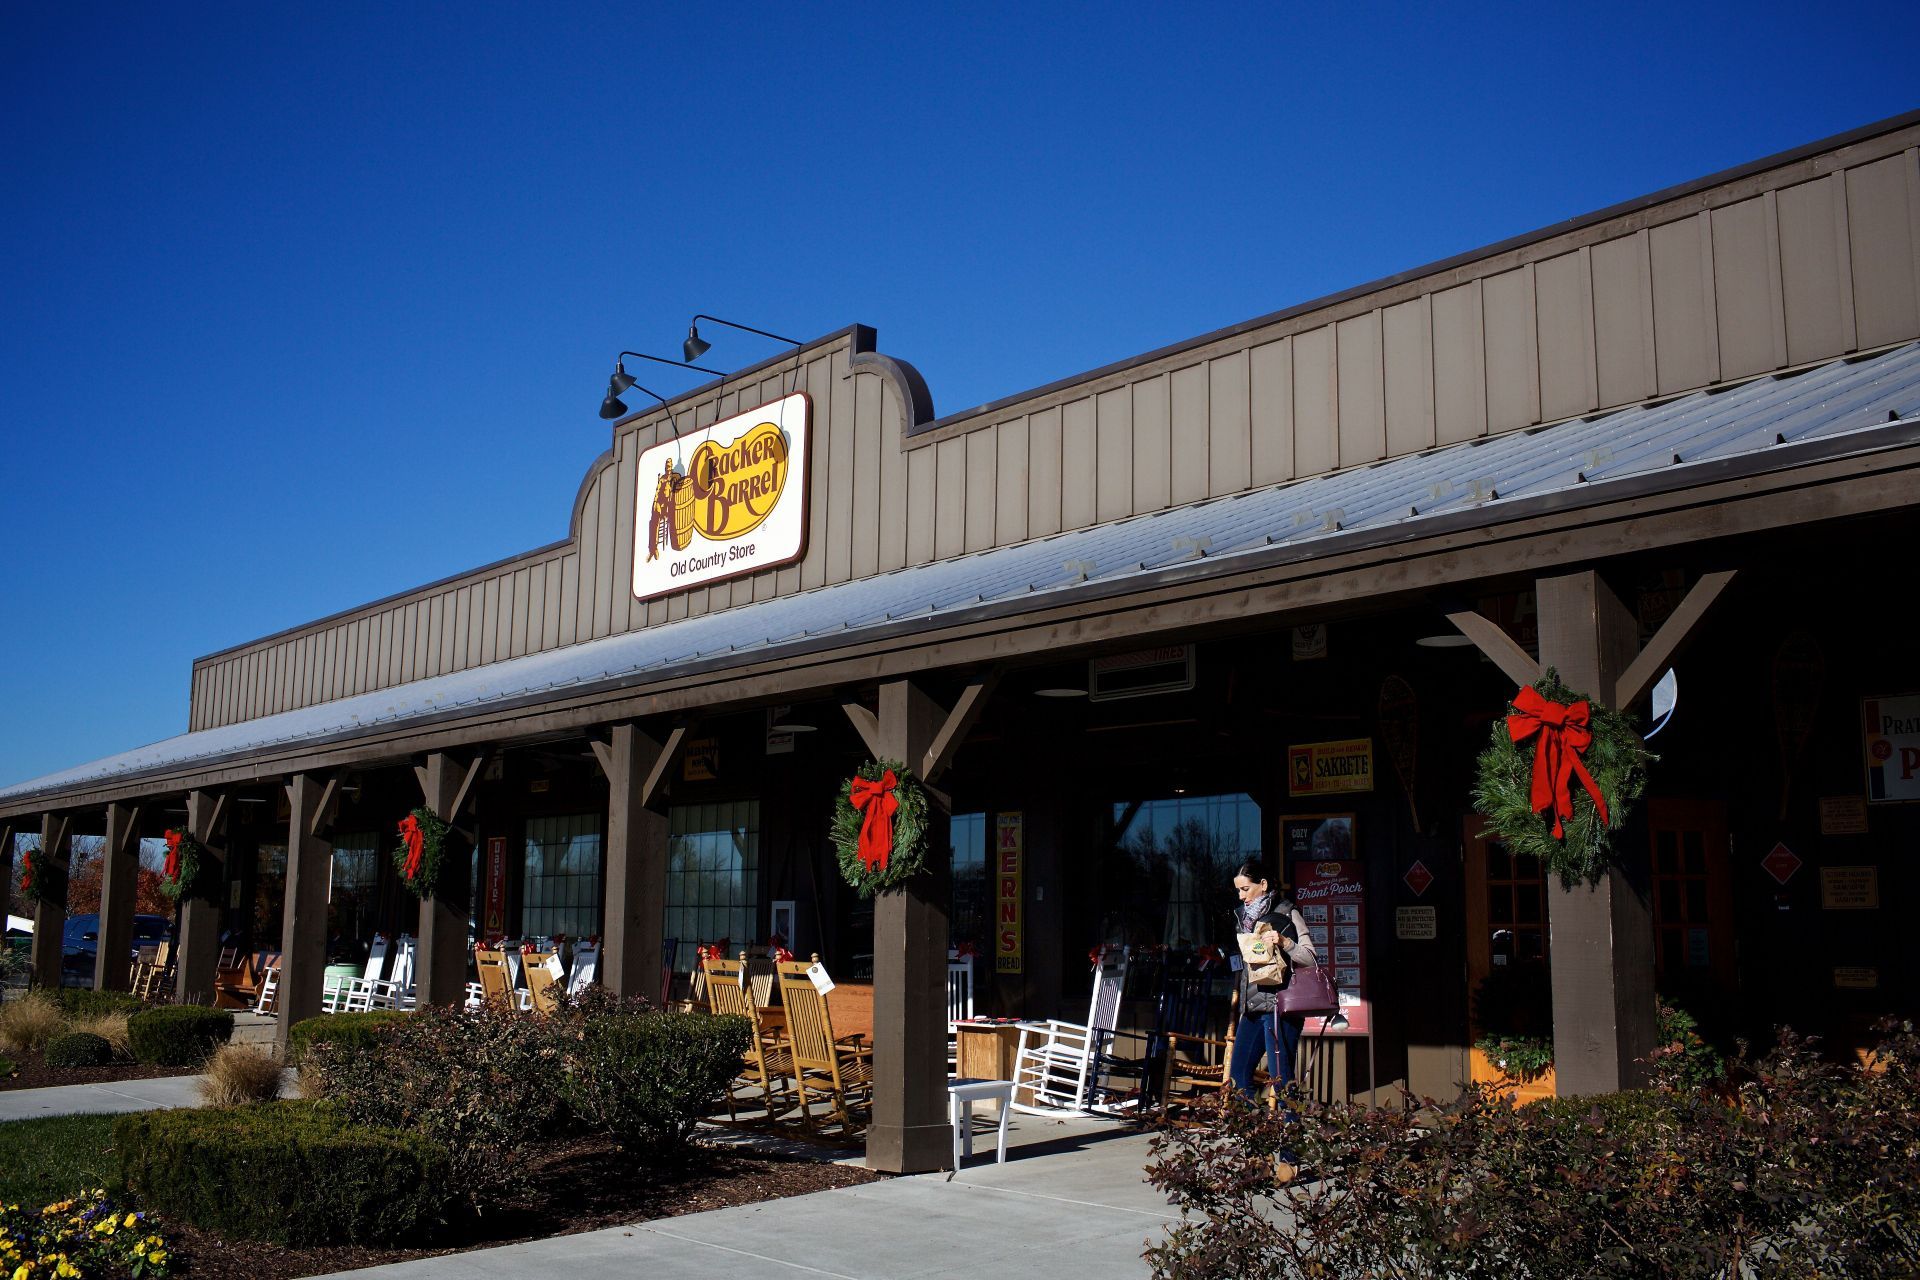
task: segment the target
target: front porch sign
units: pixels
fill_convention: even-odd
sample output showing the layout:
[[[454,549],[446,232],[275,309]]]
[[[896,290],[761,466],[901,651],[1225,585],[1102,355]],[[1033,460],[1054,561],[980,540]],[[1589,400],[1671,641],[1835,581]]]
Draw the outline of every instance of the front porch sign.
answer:
[[[1480,755],[1474,801],[1489,823],[1489,834],[1497,835],[1512,853],[1536,857],[1568,885],[1580,880],[1597,881],[1611,863],[1613,834],[1624,826],[1629,808],[1645,789],[1647,764],[1654,759],[1627,718],[1567,688],[1551,667],[1539,681],[1518,691],[1504,718],[1494,723],[1491,743]]]
[[[1870,802],[1920,801],[1920,694],[1895,697],[1870,698],[1863,701],[1863,722],[1867,776],[1867,797]]]
[[[1023,812],[1001,812],[996,819],[995,875],[997,907],[994,951],[996,973],[1017,974],[1022,973],[1023,935],[1022,915],[1023,841]]]
[[[807,465],[811,420],[811,403],[806,393],[797,393],[647,449],[637,461],[632,587],[636,598],[645,600],[787,565],[804,556],[807,536]]]

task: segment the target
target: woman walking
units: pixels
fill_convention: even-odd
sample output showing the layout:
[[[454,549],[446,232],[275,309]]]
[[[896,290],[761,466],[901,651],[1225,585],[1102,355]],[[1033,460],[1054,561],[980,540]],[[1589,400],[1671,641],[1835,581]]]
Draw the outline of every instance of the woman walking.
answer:
[[[1263,987],[1251,982],[1244,963],[1238,969],[1236,1000],[1239,1008],[1229,1073],[1234,1085],[1248,1102],[1255,1101],[1253,1074],[1271,1048],[1269,1073],[1277,1088],[1284,1091],[1294,1080],[1295,1057],[1304,1017],[1276,1012],[1278,987]],[[1276,933],[1291,976],[1292,969],[1318,964],[1312,938],[1292,898],[1283,891],[1276,895],[1260,863],[1250,859],[1239,866],[1233,882],[1239,900],[1235,920],[1239,933]]]

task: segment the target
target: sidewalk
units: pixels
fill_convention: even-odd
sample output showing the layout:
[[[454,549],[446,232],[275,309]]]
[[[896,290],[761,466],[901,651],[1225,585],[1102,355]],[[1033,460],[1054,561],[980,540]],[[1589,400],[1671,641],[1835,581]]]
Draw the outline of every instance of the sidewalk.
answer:
[[[67,1085],[0,1091],[0,1122],[73,1114],[121,1113],[202,1105],[198,1089],[201,1076],[192,1075],[96,1084]]]
[[[1104,1280],[1148,1275],[1141,1251],[1178,1217],[1142,1176],[1151,1137],[1093,1121],[1056,1122],[1023,1116],[1014,1121],[1024,1142],[1002,1166],[979,1154],[951,1182],[940,1172],[485,1250],[478,1250],[340,1274],[406,1280],[466,1279],[475,1274],[551,1274],[585,1278],[646,1276],[649,1280],[704,1280],[738,1272],[766,1278],[823,1277],[833,1280],[977,1280],[980,1276]]]

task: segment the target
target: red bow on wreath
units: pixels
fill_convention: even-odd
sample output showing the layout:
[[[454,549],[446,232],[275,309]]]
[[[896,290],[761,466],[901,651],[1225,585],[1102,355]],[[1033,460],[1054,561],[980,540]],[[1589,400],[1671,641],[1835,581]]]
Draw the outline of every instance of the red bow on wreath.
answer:
[[[423,856],[424,834],[417,818],[410,814],[399,822],[398,829],[408,852],[404,870],[407,879],[410,883],[417,878]]]
[[[793,953],[783,946],[774,949],[773,958],[776,963],[792,963],[795,958]]]
[[[179,831],[170,829],[164,832],[167,851],[164,872],[165,878],[170,881],[177,880],[179,875],[180,847],[182,836]]]
[[[1202,945],[1195,952],[1200,969],[1204,970],[1221,962],[1222,955],[1219,949],[1211,945]]]
[[[1505,722],[1515,744],[1537,734],[1530,794],[1532,811],[1554,810],[1552,834],[1555,839],[1563,838],[1563,823],[1572,816],[1571,778],[1577,774],[1591,797],[1602,824],[1608,821],[1608,808],[1597,784],[1579,757],[1594,741],[1590,726],[1591,708],[1586,700],[1564,705],[1550,701],[1531,686],[1521,688],[1513,701],[1514,709]]]
[[[1114,949],[1108,944],[1100,944],[1090,948],[1088,955],[1090,965],[1093,969],[1098,969],[1109,950]]]
[[[23,855],[21,882],[21,890],[23,894],[32,892],[34,883],[33,855],[30,850]]]
[[[976,957],[980,954],[978,947],[972,941],[963,941],[956,944],[952,949],[954,958],[958,959]]]
[[[895,791],[899,781],[894,772],[889,768],[878,781],[855,777],[851,780],[849,798],[852,807],[864,816],[857,848],[859,857],[869,873],[886,870],[893,842],[892,822],[899,803]]]

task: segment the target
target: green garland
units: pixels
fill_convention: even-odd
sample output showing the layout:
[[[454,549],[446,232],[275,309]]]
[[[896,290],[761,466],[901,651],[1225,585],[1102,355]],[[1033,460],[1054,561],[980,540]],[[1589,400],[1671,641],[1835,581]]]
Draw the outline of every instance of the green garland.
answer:
[[[1612,862],[1612,836],[1624,826],[1630,809],[1646,789],[1647,765],[1655,760],[1628,717],[1568,689],[1551,667],[1533,687],[1547,700],[1565,705],[1585,699],[1590,702],[1592,743],[1580,757],[1605,798],[1609,818],[1603,823],[1590,796],[1576,778],[1572,791],[1572,816],[1564,822],[1564,838],[1554,839],[1550,820],[1531,806],[1531,787],[1537,738],[1513,742],[1504,716],[1493,723],[1490,745],[1480,754],[1473,798],[1478,811],[1489,820],[1486,834],[1498,837],[1513,854],[1537,857],[1568,886],[1580,881],[1597,882]]]
[[[411,810],[410,819],[417,824],[421,835],[421,856],[416,873],[410,877],[407,869],[412,854],[405,836],[407,820],[400,822],[402,837],[393,854],[395,866],[404,885],[419,898],[432,898],[439,877],[449,824],[442,819],[429,807],[423,806]]]
[[[177,855],[175,875],[171,877],[162,872],[159,888],[168,899],[176,902],[189,897],[210,898],[209,888],[202,883],[205,848],[186,832],[170,830],[166,832],[170,852]]]
[[[927,858],[927,807],[924,793],[906,766],[898,761],[869,761],[856,770],[855,777],[878,782],[889,768],[895,773],[897,808],[893,816],[892,847],[885,870],[871,873],[859,855],[858,847],[864,816],[851,802],[852,778],[842,784],[833,814],[830,837],[835,845],[843,878],[864,898],[895,888],[925,869]]]
[[[20,884],[20,892],[25,899],[36,906],[43,903],[64,908],[67,896],[66,865],[60,861],[55,861],[50,866],[39,863],[40,849],[24,851]]]

